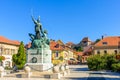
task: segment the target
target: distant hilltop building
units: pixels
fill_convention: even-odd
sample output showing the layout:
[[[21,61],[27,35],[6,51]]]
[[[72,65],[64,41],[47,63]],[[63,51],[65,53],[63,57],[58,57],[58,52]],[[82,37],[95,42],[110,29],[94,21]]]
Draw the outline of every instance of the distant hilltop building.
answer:
[[[84,47],[86,47],[92,44],[92,42],[88,37],[84,37],[81,42],[81,46]]]
[[[0,64],[1,65],[5,67],[12,67],[12,56],[13,54],[17,54],[17,53],[20,43],[19,41],[11,40],[8,39],[2,36],[0,36],[0,56],[1,56],[5,59],[1,61],[3,62]]]
[[[76,50],[80,48],[83,49],[80,51],[82,51],[87,47],[93,43],[88,37],[84,37],[78,44],[74,44],[72,45],[75,50],[76,48]]]

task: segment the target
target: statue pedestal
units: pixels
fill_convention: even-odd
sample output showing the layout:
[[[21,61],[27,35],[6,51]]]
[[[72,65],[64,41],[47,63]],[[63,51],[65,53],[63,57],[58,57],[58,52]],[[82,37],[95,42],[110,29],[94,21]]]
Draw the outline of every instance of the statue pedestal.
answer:
[[[50,64],[46,63],[27,63],[27,64],[32,70],[37,71],[50,71],[52,66],[54,65],[52,64],[48,63]]]
[[[27,61],[26,65],[28,65],[32,70],[41,71],[47,71],[51,69],[53,65],[51,62],[51,50],[49,49],[43,48],[39,48],[37,49],[31,49],[27,50]]]

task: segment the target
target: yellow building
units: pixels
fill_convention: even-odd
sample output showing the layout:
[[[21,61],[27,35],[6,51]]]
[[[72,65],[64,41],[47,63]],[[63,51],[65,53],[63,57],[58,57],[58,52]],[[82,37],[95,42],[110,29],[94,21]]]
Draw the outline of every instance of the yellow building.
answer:
[[[67,61],[71,58],[73,58],[73,53],[66,45],[65,47],[64,43],[60,40],[56,41],[51,41],[50,43],[50,47],[52,51],[52,63],[54,64],[67,63]]]
[[[2,64],[1,65],[5,67],[12,67],[12,55],[17,53],[18,51],[18,50],[20,43],[19,41],[10,40],[2,36],[0,36],[0,56],[2,56],[6,59],[4,60],[2,60]]]

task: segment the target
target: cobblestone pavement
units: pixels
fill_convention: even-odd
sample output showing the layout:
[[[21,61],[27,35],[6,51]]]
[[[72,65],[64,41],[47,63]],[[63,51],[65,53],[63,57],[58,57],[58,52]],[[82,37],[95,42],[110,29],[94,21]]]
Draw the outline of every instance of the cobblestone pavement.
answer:
[[[88,71],[88,67],[85,65],[70,65],[70,74],[65,76],[66,77],[61,78],[64,80],[87,80],[88,76],[89,76]]]
[[[63,77],[59,80],[120,80],[120,74],[118,73],[107,71],[89,71],[88,67],[86,66],[88,65],[70,65],[70,74],[65,76],[66,77]],[[57,80],[59,79],[54,79],[46,78],[46,79],[40,76],[39,77],[25,78],[21,78],[20,79],[19,74],[16,78],[15,74],[8,74],[10,75],[3,77],[5,78],[0,78],[0,80]]]
[[[88,65],[72,65],[70,66],[71,72],[71,74],[63,78],[63,79],[70,80],[120,80],[120,73],[118,73],[107,71],[89,71],[88,67],[86,66]]]

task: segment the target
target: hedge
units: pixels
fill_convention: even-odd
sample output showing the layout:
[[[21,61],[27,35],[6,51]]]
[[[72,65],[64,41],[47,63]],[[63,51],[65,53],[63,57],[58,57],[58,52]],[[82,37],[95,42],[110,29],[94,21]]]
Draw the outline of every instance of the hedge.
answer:
[[[91,70],[111,70],[116,68],[113,66],[116,66],[112,64],[116,64],[120,62],[114,57],[116,56],[112,54],[110,55],[111,54],[106,54],[102,55],[96,54],[98,55],[91,55],[87,60],[88,68]]]

